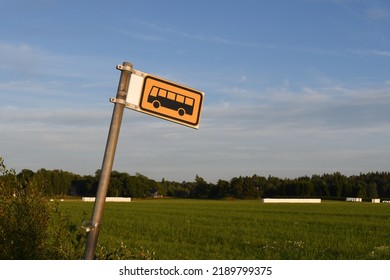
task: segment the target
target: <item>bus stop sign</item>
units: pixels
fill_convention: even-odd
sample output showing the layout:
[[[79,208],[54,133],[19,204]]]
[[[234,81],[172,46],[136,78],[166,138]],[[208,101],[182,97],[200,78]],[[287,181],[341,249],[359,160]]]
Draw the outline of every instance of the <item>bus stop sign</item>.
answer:
[[[148,74],[135,70],[131,77],[126,106],[131,109],[184,125],[198,129],[200,120],[202,105],[204,97],[204,93],[200,91]]]

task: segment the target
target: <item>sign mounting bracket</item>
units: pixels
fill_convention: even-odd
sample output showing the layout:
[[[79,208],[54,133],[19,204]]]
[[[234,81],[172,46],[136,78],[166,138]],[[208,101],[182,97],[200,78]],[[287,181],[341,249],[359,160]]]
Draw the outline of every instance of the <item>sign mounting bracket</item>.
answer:
[[[127,102],[125,100],[112,97],[110,97],[109,101],[113,103],[118,103],[126,106],[127,107],[131,107],[129,106],[132,105]]]

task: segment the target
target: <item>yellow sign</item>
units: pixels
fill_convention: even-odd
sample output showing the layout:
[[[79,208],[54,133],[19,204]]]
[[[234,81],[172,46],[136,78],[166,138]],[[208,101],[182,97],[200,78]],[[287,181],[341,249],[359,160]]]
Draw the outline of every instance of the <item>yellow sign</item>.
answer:
[[[139,105],[139,109],[144,112],[161,118],[175,122],[195,128],[198,128],[200,120],[204,93],[181,85],[152,76],[145,76]]]

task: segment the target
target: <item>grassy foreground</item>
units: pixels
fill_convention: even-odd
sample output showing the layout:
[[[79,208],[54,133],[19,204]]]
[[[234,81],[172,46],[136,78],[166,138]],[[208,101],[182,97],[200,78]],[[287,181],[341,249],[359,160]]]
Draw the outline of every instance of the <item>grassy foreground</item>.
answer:
[[[259,201],[222,201],[200,200],[163,199],[159,200],[136,200],[130,203],[105,203],[103,224],[99,239],[108,243],[122,241],[129,247],[143,248],[153,253],[154,259],[280,259],[284,260],[297,259],[381,259],[386,260],[390,259],[390,204],[331,202],[324,202],[320,204],[264,204]],[[65,201],[60,203],[62,209],[67,211],[75,223],[81,225],[82,219],[89,218],[93,207],[93,203],[77,201]]]

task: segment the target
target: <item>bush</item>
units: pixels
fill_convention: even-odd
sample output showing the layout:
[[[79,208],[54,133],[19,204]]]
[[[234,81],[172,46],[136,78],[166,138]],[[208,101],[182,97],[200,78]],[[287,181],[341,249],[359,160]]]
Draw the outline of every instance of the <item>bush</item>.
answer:
[[[46,240],[50,214],[44,197],[35,189],[33,185],[29,185],[23,188],[18,181],[14,170],[7,170],[5,166],[2,158],[0,158],[0,195],[1,199],[0,208],[0,257],[3,259],[45,259],[47,255]]]
[[[19,180],[14,169],[8,170],[5,165],[3,158],[0,157],[0,259],[7,260],[50,260],[82,259],[85,247],[86,235],[81,226],[78,226],[70,222],[70,217],[60,209],[60,204],[56,202],[52,202],[47,200],[42,192],[42,188],[36,184],[33,180],[26,182]],[[116,243],[104,244],[99,244],[96,253],[96,259],[153,259],[154,253],[142,247],[137,250],[131,250],[122,242],[116,240]]]

